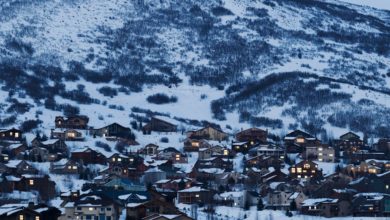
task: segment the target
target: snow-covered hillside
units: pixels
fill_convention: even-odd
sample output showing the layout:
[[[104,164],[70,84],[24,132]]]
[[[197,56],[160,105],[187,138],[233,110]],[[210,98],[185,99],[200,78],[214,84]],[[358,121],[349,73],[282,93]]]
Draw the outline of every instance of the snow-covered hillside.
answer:
[[[21,125],[27,120],[36,120],[38,127],[50,128],[56,115],[76,113],[87,114],[91,119],[91,125],[97,127],[113,122],[119,122],[126,126],[132,121],[146,120],[153,114],[160,114],[175,120],[182,130],[197,128],[203,120],[220,124],[222,128],[230,133],[251,126],[269,128],[273,134],[282,135],[291,129],[302,128],[320,136],[335,136],[350,129],[371,136],[380,136],[389,131],[390,89],[390,12],[377,9],[348,4],[334,0],[323,1],[241,0],[184,1],[76,0],[68,1],[46,0],[35,0],[27,1],[15,0],[0,3],[0,82],[1,86],[0,127],[13,127],[15,122]],[[177,102],[159,105],[147,102],[147,98],[159,92],[177,98]]]

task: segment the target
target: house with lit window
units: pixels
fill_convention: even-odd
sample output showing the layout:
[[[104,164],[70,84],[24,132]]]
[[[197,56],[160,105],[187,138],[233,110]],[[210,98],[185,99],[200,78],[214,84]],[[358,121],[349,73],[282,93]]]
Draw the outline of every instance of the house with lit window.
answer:
[[[149,143],[151,144],[148,144],[141,149],[139,151],[140,154],[150,156],[156,156],[158,154],[158,150],[159,146],[155,144]]]
[[[387,172],[379,174],[373,174],[361,177],[354,180],[349,183],[349,187],[359,192],[371,192],[374,190],[375,192],[382,193],[390,194],[390,171]]]
[[[327,145],[322,144],[322,145],[311,146],[307,146],[302,154],[302,156],[304,159],[311,160],[317,160],[321,162],[332,162],[332,164],[335,160],[335,150],[334,148]]]
[[[322,171],[318,169],[318,164],[315,163],[311,161],[305,160],[294,165],[289,168],[289,174],[291,178],[301,179],[318,178],[322,177]]]
[[[202,139],[209,140],[222,141],[227,140],[229,135],[216,126],[209,125],[205,127],[198,130],[190,131],[187,132],[187,137],[191,139]]]
[[[79,174],[81,171],[82,173],[83,167],[78,162],[64,158],[56,162],[51,162],[50,165],[50,171],[51,173],[60,174],[74,174],[72,175]]]
[[[10,129],[0,129],[0,141],[21,141],[22,139],[22,131],[14,128]]]
[[[241,153],[245,154],[249,152],[249,150],[250,150],[256,146],[256,143],[254,142],[249,141],[246,141],[242,142],[232,142],[231,145],[231,149],[236,153]]]
[[[87,129],[88,127],[89,118],[87,116],[81,115],[73,115],[75,116],[70,116],[66,118],[62,116],[56,116],[55,119],[55,126],[56,128],[73,129]]]
[[[198,152],[200,149],[209,148],[212,146],[207,142],[209,141],[202,139],[196,139],[186,138],[184,142],[184,146],[183,150],[186,152]]]
[[[322,216],[330,218],[331,217],[344,216],[349,216],[351,213],[351,209],[352,209],[350,201],[346,200],[342,200],[329,198],[310,198],[312,199],[307,199],[302,202],[300,212],[306,215],[321,216]]]
[[[158,159],[163,160],[169,160],[173,162],[174,163],[186,163],[188,162],[187,155],[184,154],[179,151],[175,148],[171,147],[169,147],[162,150],[158,153]]]
[[[151,134],[152,131],[159,132],[167,132],[165,133],[173,132],[177,132],[177,128],[176,121],[175,121],[168,117],[160,116],[153,116],[148,123],[142,127],[143,134]]]
[[[181,190],[178,191],[177,194],[178,203],[191,204],[201,204],[199,203],[206,204],[212,201],[212,194],[209,190],[201,188],[196,186],[189,188]]]
[[[61,211],[58,209],[54,207],[50,207],[44,204],[35,204],[31,202],[27,204],[5,204],[1,206],[0,207],[0,219],[5,220],[57,220],[60,215],[61,215]]]
[[[116,208],[120,205],[113,200],[100,194],[98,195],[92,194],[83,195],[77,198],[76,202],[69,202],[64,205],[64,212],[59,219],[61,220],[76,219],[83,219],[88,220],[98,219],[113,220],[118,219],[119,215],[119,208]]]
[[[335,145],[339,151],[342,151],[344,156],[355,153],[362,149],[364,147],[364,143],[363,142],[360,138],[360,136],[352,132],[348,132],[348,133],[341,135],[338,140],[335,141]]]
[[[264,130],[257,128],[248,128],[250,129],[243,130],[237,133],[236,133],[235,137],[236,141],[241,142],[246,142],[248,141],[252,143],[252,144],[257,143],[266,143],[267,141],[268,130]]]
[[[14,190],[23,191],[35,191],[39,192],[40,197],[43,201],[47,201],[50,199],[54,198],[56,194],[55,186],[56,186],[55,182],[50,179],[49,176],[45,175],[39,175],[23,174],[18,181],[14,183],[12,191]]]
[[[353,213],[354,216],[389,216],[390,212],[390,194],[379,193],[375,192],[371,192],[369,193],[359,193],[355,195],[352,201]]]
[[[319,140],[313,136],[307,133],[300,130],[296,130],[284,136],[284,143],[286,150],[287,153],[301,153],[305,150],[307,146],[313,146],[319,145],[321,144]]]
[[[50,134],[51,139],[58,139],[66,141],[81,141],[85,139],[81,130],[71,129],[60,129],[56,128],[58,129],[52,129],[51,132],[51,136]]]

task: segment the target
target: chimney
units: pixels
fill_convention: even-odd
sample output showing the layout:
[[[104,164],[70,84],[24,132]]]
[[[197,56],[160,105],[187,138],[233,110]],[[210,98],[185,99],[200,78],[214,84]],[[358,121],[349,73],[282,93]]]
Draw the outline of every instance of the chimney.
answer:
[[[34,202],[31,201],[29,202],[27,207],[30,209],[33,209],[35,205],[34,206]]]

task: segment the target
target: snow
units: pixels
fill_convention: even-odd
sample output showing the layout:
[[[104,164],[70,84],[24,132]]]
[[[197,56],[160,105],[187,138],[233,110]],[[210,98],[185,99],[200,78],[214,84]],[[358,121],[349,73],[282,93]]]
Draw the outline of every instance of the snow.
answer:
[[[372,7],[379,9],[388,10],[390,10],[390,5],[388,1],[386,0],[339,0],[337,1],[341,1],[353,4]]]
[[[200,187],[192,187],[190,188],[184,189],[177,192],[194,192],[209,191]]]

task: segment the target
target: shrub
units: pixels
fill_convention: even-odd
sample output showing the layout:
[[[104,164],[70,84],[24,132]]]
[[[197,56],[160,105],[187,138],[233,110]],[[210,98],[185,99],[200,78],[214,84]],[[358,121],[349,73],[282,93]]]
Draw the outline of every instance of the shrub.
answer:
[[[108,86],[103,86],[105,87],[102,87],[98,89],[99,93],[103,94],[104,96],[113,97],[117,95],[118,93],[117,89],[112,88]]]
[[[24,132],[29,132],[38,127],[38,125],[42,123],[42,121],[38,120],[26,120],[28,121],[24,121],[21,126],[20,129],[21,130]]]
[[[160,142],[164,143],[168,143],[169,141],[170,140],[166,137],[162,137],[160,140]]]
[[[157,104],[162,104],[173,103],[177,102],[177,98],[178,97],[174,96],[169,97],[168,95],[162,93],[158,93],[147,97],[147,101],[150,103]]]
[[[102,148],[106,151],[111,152],[111,149],[109,145],[100,141],[96,141],[95,143],[96,147]]]

